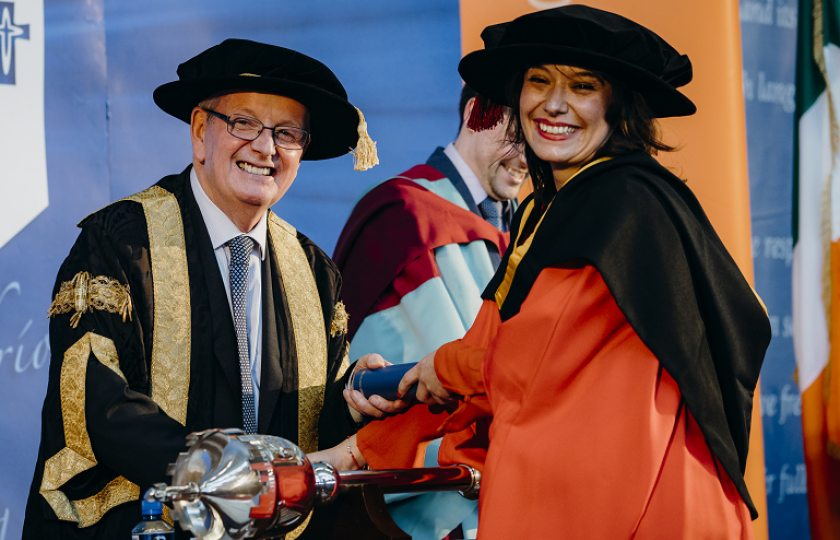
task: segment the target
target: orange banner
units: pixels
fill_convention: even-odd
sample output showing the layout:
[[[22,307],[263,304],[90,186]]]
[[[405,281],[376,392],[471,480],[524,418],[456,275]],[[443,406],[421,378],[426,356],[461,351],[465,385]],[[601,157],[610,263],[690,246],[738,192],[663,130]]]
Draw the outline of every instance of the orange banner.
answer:
[[[742,58],[737,0],[712,0],[705,2],[674,2],[666,0],[592,0],[585,4],[620,14],[652,29],[693,62],[694,80],[681,90],[697,105],[698,113],[688,117],[661,120],[666,142],[679,148],[679,152],[659,154],[660,161],[683,179],[697,196],[719,235],[749,281],[753,276],[744,100],[742,86]],[[484,47],[479,35],[485,26],[511,20],[522,14],[579,2],[540,0],[461,0],[462,54]],[[757,388],[746,477],[749,489],[760,516],[753,524],[756,539],[768,539],[762,423],[759,408],[759,393]]]

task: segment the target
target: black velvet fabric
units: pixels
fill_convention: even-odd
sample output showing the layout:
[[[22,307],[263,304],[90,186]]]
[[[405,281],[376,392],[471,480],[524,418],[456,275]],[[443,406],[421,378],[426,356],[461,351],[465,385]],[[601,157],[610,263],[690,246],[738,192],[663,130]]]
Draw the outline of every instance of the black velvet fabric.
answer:
[[[154,297],[146,221],[141,204],[129,201],[117,202],[85,219],[78,239],[58,272],[54,293],[80,271],[109,276],[130,287],[134,308],[131,321],[123,322],[119,315],[94,310],[84,314],[77,329],[70,326],[70,314],[56,316],[50,321],[51,359],[47,394],[42,413],[41,444],[26,511],[23,539],[101,539],[128,538],[130,530],[141,518],[139,500],[110,509],[97,524],[81,529],[74,523],[59,520],[39,492],[45,461],[65,447],[61,408],[59,378],[65,351],[89,331],[113,339],[127,384],[91,354],[87,364],[85,411],[87,428],[98,465],[71,479],[61,489],[72,501],[96,495],[109,482],[120,475],[139,485],[141,494],[155,482],[167,482],[166,468],[185,447],[187,433],[210,428],[242,427],[238,354],[229,304],[210,240],[189,185],[189,168],[180,175],[163,178],[157,185],[174,194],[179,204],[184,227],[190,288],[191,323],[190,378],[186,427],[169,417],[149,397],[151,354],[153,341]],[[283,437],[296,443],[298,423],[296,348],[281,277],[270,244],[263,265],[263,351],[258,432]],[[297,234],[314,274],[322,305],[328,350],[327,388],[319,426],[319,447],[332,447],[356,430],[341,394],[344,379],[336,380],[346,343],[345,335],[329,336],[334,307],[340,298],[341,278],[331,259],[305,236]],[[177,538],[190,538],[176,526]]]
[[[516,316],[541,270],[583,260],[596,267],[632,327],[677,383],[689,409],[699,425],[710,448],[749,507],[754,519],[757,515],[743,479],[748,448],[753,395],[763,359],[771,337],[769,321],[763,307],[720,240],[690,189],[648,154],[636,153],[597,164],[579,174],[558,192],[534,236],[531,247],[521,261],[500,312],[503,321]],[[504,277],[512,246],[482,297],[492,300]],[[522,211],[514,219],[514,231],[520,230]]]

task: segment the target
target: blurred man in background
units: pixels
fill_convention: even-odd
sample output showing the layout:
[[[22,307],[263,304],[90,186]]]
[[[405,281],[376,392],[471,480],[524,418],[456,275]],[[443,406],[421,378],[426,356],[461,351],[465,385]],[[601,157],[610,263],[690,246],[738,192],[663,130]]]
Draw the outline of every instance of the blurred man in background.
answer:
[[[351,359],[374,352],[393,364],[416,362],[442,344],[461,338],[474,320],[481,303],[480,294],[493,275],[510,240],[510,222],[518,204],[516,197],[529,174],[522,151],[506,141],[506,121],[487,131],[474,131],[467,125],[477,98],[473,90],[465,85],[460,99],[460,128],[456,140],[443,148],[439,147],[426,162],[375,186],[357,203],[339,239],[334,257],[344,279],[343,295],[350,318],[348,328]],[[440,539],[451,533],[454,539],[477,528],[477,504],[454,493],[437,493],[391,501],[389,508],[396,522],[415,539]],[[347,390],[347,396],[370,417],[381,416],[379,396],[373,396],[369,403],[359,392]],[[358,445],[385,436],[373,421],[357,435]],[[437,466],[437,443],[433,443],[416,459],[416,465]],[[375,361],[367,357],[362,364]]]

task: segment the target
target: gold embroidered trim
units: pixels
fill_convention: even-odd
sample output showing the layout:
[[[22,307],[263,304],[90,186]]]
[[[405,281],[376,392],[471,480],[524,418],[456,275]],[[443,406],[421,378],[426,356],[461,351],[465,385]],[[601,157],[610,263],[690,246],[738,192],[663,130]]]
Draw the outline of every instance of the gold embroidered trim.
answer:
[[[318,450],[318,421],[324,398],[327,367],[327,353],[326,332],[320,298],[312,271],[305,254],[297,238],[296,229],[269,211],[269,235],[273,249],[275,262],[280,270],[291,316],[298,361],[298,445],[306,454]]]
[[[95,466],[97,462],[86,458],[70,448],[65,447],[45,462],[44,474],[40,489],[41,493],[58,490],[65,483],[78,474]]]
[[[154,300],[154,318],[151,378],[151,397],[165,413],[185,426],[186,420],[190,372],[191,324],[190,293],[184,233],[180,210],[176,199],[173,194],[158,186],[154,186],[125,199],[142,204],[146,219],[150,246],[149,250],[153,280]]]
[[[189,384],[191,315],[185,241],[180,211],[175,196],[160,187],[155,186],[125,199],[140,203],[143,207],[148,229],[155,306],[151,377],[151,398],[171,417],[185,425]],[[71,502],[58,488],[73,477],[97,464],[86,428],[84,409],[84,396],[87,360],[90,352],[124,380],[113,341],[97,334],[88,333],[65,352],[62,368],[60,388],[66,447],[45,462],[45,470],[40,491],[61,520],[74,521],[82,528],[96,523],[112,507],[140,498],[139,487],[122,477],[116,478],[98,493],[85,499]],[[120,298],[119,292],[104,275],[91,279],[87,273],[80,273],[70,282],[63,284],[51,308],[66,309],[63,314],[76,307],[76,320],[87,310],[81,308],[82,300],[93,297],[94,301],[85,303],[86,308],[102,309],[112,312],[109,306],[120,306],[113,298]],[[130,318],[130,295],[125,310]]]
[[[93,277],[87,272],[78,272],[71,281],[63,282],[48,311],[48,317],[71,312],[75,308],[75,313],[71,318],[71,327],[76,328],[82,315],[90,309],[95,309],[121,315],[122,321],[131,320],[132,302],[128,285],[124,286],[114,279],[104,276]]]
[[[310,522],[312,516],[312,512],[311,510],[303,522],[303,523],[285,535],[285,540],[296,540],[304,531]]]
[[[105,512],[117,505],[139,498],[139,487],[122,477],[115,478],[97,494],[82,500],[71,501],[58,488],[80,473],[94,467],[97,463],[86,428],[85,409],[85,385],[87,364],[91,351],[100,362],[125,380],[120,368],[116,348],[112,340],[96,334],[88,332],[65,352],[60,374],[60,397],[66,447],[45,462],[43,479],[39,491],[50,505],[60,520],[76,522],[81,527],[86,527],[99,521]]]
[[[339,335],[347,334],[349,316],[346,311],[345,306],[341,300],[335,305],[333,317],[331,323],[330,336],[335,337]]]
[[[81,519],[69,499],[60,491],[51,491],[47,492],[41,491],[42,496],[46,499],[48,503],[54,511],[59,520],[80,523]]]
[[[350,342],[346,342],[343,354],[342,361],[337,372],[334,382],[340,380],[344,375],[349,368],[350,364],[349,355]]]
[[[88,498],[71,502],[61,491],[55,491],[43,494],[56,513],[59,520],[75,522],[81,528],[87,527],[98,522],[107,511],[116,506],[132,500],[138,500],[140,496],[140,487],[122,477],[118,477],[109,483],[97,494]]]
[[[548,213],[552,203],[549,203],[549,207],[538,220],[537,224],[532,232],[522,245],[518,245],[520,236],[534,206],[534,202],[532,199],[526,208],[524,208],[522,218],[520,222],[520,230],[516,232],[516,237],[511,231],[511,242],[514,247],[508,260],[503,281],[498,287],[494,295],[495,300],[500,311],[501,310],[511,287],[516,272],[519,264],[527,253],[535,236],[545,217]],[[609,157],[602,157],[586,164],[566,180],[565,185],[573,178],[592,166],[613,159]]]
[[[140,499],[140,490],[139,486],[122,477],[117,477],[106,485],[99,493],[85,499],[73,502],[80,518],[79,527],[86,527],[97,523],[107,511],[123,503]]]
[[[169,415],[185,426],[190,372],[191,318],[189,280],[183,225],[177,199],[163,188],[154,186],[126,199],[143,204],[149,237],[155,307],[155,315],[151,379],[151,398]],[[168,507],[163,505],[163,519],[173,526],[174,522],[170,516]],[[181,347],[173,346],[172,340],[181,340]],[[161,302],[160,293],[164,296],[165,302]]]

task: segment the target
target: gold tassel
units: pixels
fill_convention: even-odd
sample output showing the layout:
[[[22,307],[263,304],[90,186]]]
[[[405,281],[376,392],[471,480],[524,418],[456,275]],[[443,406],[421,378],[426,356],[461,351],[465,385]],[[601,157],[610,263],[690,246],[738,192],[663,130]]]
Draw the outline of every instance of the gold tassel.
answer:
[[[74,288],[74,305],[77,313],[73,317],[77,320],[73,326],[75,328],[81,315],[87,311],[88,307],[88,288],[91,276],[88,272],[78,272],[72,281]]]
[[[354,157],[354,170],[361,171],[368,170],[379,163],[376,147],[376,142],[371,139],[367,131],[367,125],[363,113],[357,108],[359,119],[359,123],[357,128],[359,137],[356,149],[352,152]]]
[[[133,308],[132,301],[130,294],[130,290],[128,285],[126,285],[126,290],[127,294],[121,299],[117,307],[122,318],[122,322],[126,322],[127,318],[130,322],[132,319],[131,313]]]

